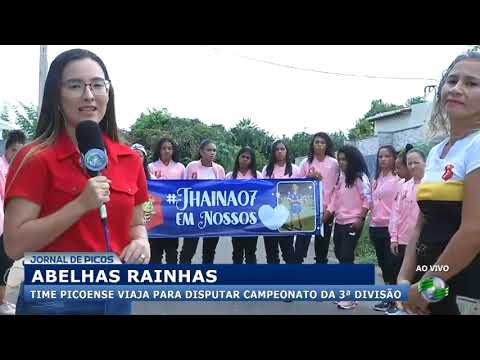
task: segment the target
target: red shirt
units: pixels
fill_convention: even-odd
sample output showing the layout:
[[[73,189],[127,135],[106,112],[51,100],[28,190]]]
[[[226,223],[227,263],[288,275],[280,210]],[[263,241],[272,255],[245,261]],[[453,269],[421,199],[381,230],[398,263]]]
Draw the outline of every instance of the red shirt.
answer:
[[[29,145],[20,150],[12,164],[7,177],[6,186],[5,206],[11,198],[24,198],[42,207],[38,218],[44,217],[56,212],[81,194],[89,178],[87,174],[81,165],[80,154],[66,133],[62,132],[55,144],[49,146],[27,159],[19,170],[19,165],[34,145]],[[119,255],[131,241],[129,233],[134,207],[148,201],[147,183],[140,157],[127,146],[114,142],[104,135],[104,140],[108,156],[108,167],[102,174],[112,181],[110,191],[110,200],[106,205],[108,217],[108,225],[112,251]],[[79,221],[66,230],[63,234],[39,251],[46,252],[103,252],[107,250],[98,208],[84,214]]]

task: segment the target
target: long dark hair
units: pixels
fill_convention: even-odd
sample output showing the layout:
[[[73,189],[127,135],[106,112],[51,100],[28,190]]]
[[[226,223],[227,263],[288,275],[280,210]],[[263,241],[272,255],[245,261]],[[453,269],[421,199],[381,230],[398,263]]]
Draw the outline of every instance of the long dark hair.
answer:
[[[338,150],[337,155],[337,159],[340,153],[344,154],[348,164],[347,169],[345,172],[345,181],[347,187],[352,187],[354,184],[356,179],[358,178],[362,179],[363,175],[369,176],[369,171],[363,156],[359,150],[355,147],[350,145],[344,145]]]
[[[384,149],[385,149],[392,155],[393,159],[393,164],[392,173],[394,172],[395,162],[395,161],[397,157],[397,153],[393,146],[391,145],[384,145],[380,147],[379,148],[377,152],[376,161],[375,180],[377,180],[379,176],[381,171],[379,161],[379,155],[381,150]]]
[[[24,164],[30,159],[41,152],[49,146],[53,145],[57,140],[61,132],[65,127],[65,120],[62,114],[61,107],[61,98],[60,94],[63,72],[66,65],[73,61],[85,59],[91,59],[99,65],[104,73],[106,80],[111,81],[104,63],[97,55],[90,51],[82,49],[71,49],[60,54],[54,59],[49,68],[45,82],[42,103],[36,129],[32,147],[23,158],[12,178],[11,184]],[[114,94],[113,86],[110,83],[108,95],[108,99],[105,115],[99,124],[100,130],[104,133],[113,141],[118,143],[120,142],[116,120]]]
[[[169,142],[172,146],[172,159],[174,162],[178,162],[178,152],[176,143],[171,139],[169,138],[161,138],[157,143],[154,149],[154,151],[152,155],[152,161],[155,161],[160,160],[161,154],[161,149],[164,143],[165,143]]]
[[[286,150],[286,163],[284,175],[288,175],[291,176],[292,174],[292,165],[289,156],[289,150],[287,144],[282,140],[278,140],[273,143],[271,147],[271,151],[268,166],[267,164],[266,173],[267,177],[271,177],[272,173],[273,173],[275,162],[276,164],[275,152],[277,145],[282,144],[285,146]]]
[[[327,147],[325,153],[327,156],[334,157],[334,146],[333,142],[327,133],[321,132],[317,132],[319,133],[314,134],[312,138],[309,146],[308,161],[310,163],[312,163],[314,156],[314,144],[315,138],[319,137],[323,139],[326,143]]]
[[[21,130],[14,130],[10,132],[9,131],[5,145],[5,150],[7,150],[12,146],[17,143],[23,145],[24,145],[26,141],[26,137],[25,133]]]
[[[145,154],[143,157],[143,167],[145,174],[147,180],[151,180],[151,177],[150,172],[148,166],[148,162],[147,157]]]
[[[413,145],[409,144],[406,144],[405,148],[401,150],[398,154],[398,157],[401,161],[404,166],[407,167],[407,163],[406,158],[407,153],[412,149],[413,149]]]
[[[232,174],[232,178],[236,180],[239,169],[239,159],[242,154],[247,153],[251,156],[251,159],[249,169],[251,172],[254,178],[257,178],[257,173],[256,156],[254,151],[251,147],[247,146],[245,146],[238,152],[234,165]]]
[[[55,58],[51,64],[46,79],[44,89],[42,104],[35,135],[35,140],[40,144],[53,144],[58,137],[59,133],[65,126],[63,117],[60,107],[60,90],[64,67],[74,60],[91,59],[99,65],[104,73],[106,80],[111,81],[107,70],[103,61],[97,55],[90,51],[82,49],[72,49],[62,53]],[[100,128],[112,141],[119,142],[118,128],[116,123],[113,86],[110,84],[108,96],[109,98],[107,105],[105,114],[99,125]]]
[[[202,141],[199,146],[198,157],[197,161],[201,159],[201,152],[199,151],[203,151],[207,145],[208,146],[210,144],[215,144],[212,140],[208,139],[206,139]]]

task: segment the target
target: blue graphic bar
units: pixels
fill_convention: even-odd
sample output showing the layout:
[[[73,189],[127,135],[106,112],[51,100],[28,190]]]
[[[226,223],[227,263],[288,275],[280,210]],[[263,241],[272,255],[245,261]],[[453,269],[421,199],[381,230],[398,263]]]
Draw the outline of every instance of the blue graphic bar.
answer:
[[[260,286],[238,285],[215,285],[211,286],[201,285],[184,286],[172,285],[163,286],[153,285],[130,286],[114,285],[94,285],[90,286],[80,285],[24,285],[24,291],[25,301],[29,302],[88,301],[118,300],[133,301],[283,301],[288,300],[301,301],[405,301],[408,297],[409,286],[377,286],[373,285],[363,286],[332,285],[328,286],[308,285],[264,285]]]
[[[368,264],[357,264],[351,265],[343,264],[273,265],[269,264],[249,265],[217,264],[207,265],[129,265],[125,264],[113,265],[87,265],[51,264],[47,265],[31,264],[25,264],[25,285],[36,284],[48,284],[52,285],[67,284],[78,285],[82,284],[103,285],[125,285],[138,286],[151,284],[156,285],[241,285],[245,284],[256,285],[281,285],[285,284],[298,285],[375,285],[375,272],[374,265]]]

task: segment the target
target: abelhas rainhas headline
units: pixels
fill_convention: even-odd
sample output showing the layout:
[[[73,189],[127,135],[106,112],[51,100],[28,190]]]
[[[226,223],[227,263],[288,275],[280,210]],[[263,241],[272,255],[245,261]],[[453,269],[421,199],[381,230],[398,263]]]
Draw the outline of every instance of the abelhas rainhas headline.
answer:
[[[198,270],[182,269],[147,269],[143,270],[129,269],[125,272],[121,272],[120,269],[48,269],[42,270],[36,269],[33,274],[30,284],[93,284],[157,284],[162,283],[179,284],[183,283],[192,284],[211,284],[217,282],[217,270]]]

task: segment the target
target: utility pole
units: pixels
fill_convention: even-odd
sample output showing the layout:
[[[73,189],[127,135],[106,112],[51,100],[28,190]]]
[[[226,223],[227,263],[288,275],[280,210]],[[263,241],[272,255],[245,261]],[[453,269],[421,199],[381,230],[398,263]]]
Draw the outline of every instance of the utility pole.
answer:
[[[47,74],[48,67],[47,52],[47,45],[40,45],[39,71],[39,94],[38,109],[38,113],[40,113],[41,109],[44,87]]]

